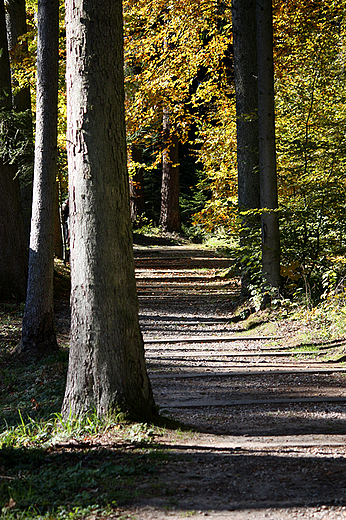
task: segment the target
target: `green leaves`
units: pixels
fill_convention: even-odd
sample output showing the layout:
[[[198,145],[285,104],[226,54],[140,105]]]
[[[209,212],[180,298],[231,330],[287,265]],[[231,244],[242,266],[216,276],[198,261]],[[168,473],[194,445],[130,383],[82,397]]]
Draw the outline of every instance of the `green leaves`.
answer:
[[[0,157],[5,163],[12,164],[16,164],[17,168],[17,175],[20,175],[24,182],[26,178],[30,178],[32,174],[33,164],[33,141],[31,129],[31,114],[29,110],[22,112],[17,112],[13,110],[0,110]]]

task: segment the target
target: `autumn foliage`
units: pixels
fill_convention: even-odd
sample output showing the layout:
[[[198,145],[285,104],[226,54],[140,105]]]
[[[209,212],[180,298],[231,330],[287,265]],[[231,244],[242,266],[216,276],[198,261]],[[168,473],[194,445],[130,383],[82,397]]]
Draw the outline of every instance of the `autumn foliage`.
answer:
[[[188,143],[193,160],[203,172],[199,188],[209,196],[202,210],[193,216],[194,224],[208,231],[221,230],[236,237],[238,232],[235,98],[232,57],[232,25],[230,0],[169,0],[124,0],[125,74],[127,138],[129,149],[136,145],[144,150],[143,166],[147,171],[155,170],[162,160],[162,115],[164,109],[169,111],[171,128],[181,143]],[[325,270],[342,273],[345,247],[346,143],[345,139],[346,97],[345,72],[345,2],[304,0],[274,1],[274,55],[275,73],[277,161],[282,255],[282,274],[290,282],[295,283],[300,279],[317,280]],[[26,36],[30,53],[16,62],[14,76],[18,83],[26,81],[34,85],[34,4],[29,2],[29,32]],[[64,29],[61,25],[61,68],[59,98],[59,143],[62,150],[65,128],[64,45]],[[134,172],[137,165],[129,161],[130,174]],[[189,173],[181,168],[181,180]]]

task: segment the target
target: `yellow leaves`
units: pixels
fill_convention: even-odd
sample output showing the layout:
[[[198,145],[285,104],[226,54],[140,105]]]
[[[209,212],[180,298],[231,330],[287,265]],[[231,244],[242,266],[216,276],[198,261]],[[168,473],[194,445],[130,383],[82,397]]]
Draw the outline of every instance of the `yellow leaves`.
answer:
[[[286,266],[281,265],[280,272],[281,276],[282,276],[291,280],[292,281],[298,281],[301,277],[301,269],[300,262],[296,261],[292,262]]]
[[[186,140],[191,123],[198,115],[193,109],[199,110],[200,105],[211,102],[218,94],[218,84],[220,80],[220,65],[229,40],[217,30],[217,13],[214,0],[195,0],[191,2],[184,0],[155,1],[133,0],[125,0],[124,5],[126,79],[125,77],[127,126],[131,135],[141,140],[151,127],[153,136],[161,124],[161,119],[157,116],[164,107],[168,108],[171,115],[171,124],[180,140]],[[205,69],[205,76],[197,81],[200,69]]]

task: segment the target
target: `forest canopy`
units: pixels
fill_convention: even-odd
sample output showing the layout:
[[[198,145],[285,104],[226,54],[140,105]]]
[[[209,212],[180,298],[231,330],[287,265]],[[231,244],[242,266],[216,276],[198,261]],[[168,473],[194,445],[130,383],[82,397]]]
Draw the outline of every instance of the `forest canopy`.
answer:
[[[237,199],[236,127],[231,2],[216,0],[178,0],[162,1],[124,0],[125,77],[127,138],[129,150],[134,146],[141,148],[147,219],[158,222],[159,215],[161,163],[164,146],[162,142],[162,112],[168,109],[172,132],[179,139],[180,187],[180,206],[184,230],[192,226],[194,234],[220,231],[231,238],[237,238],[239,231]],[[346,163],[345,122],[346,93],[345,84],[345,2],[310,0],[285,2],[274,0],[273,7],[277,167],[281,244],[281,273],[293,290],[298,280],[307,280],[320,291],[322,280],[333,280],[344,275],[345,233],[345,173]],[[35,109],[35,1],[29,0],[27,4],[28,16],[28,31],[21,39],[12,57],[13,77],[16,85],[30,83]],[[65,149],[66,115],[64,6],[60,5],[59,145],[59,177],[63,191],[67,188]],[[138,166],[129,152],[129,172],[132,176]]]

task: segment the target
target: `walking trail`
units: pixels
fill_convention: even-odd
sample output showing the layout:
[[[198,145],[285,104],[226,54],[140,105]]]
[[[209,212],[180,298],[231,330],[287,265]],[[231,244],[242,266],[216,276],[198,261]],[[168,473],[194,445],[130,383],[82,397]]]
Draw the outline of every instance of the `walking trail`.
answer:
[[[174,418],[191,428],[190,432],[165,433],[154,439],[162,449],[171,453],[171,458],[158,474],[142,484],[149,491],[130,507],[122,510],[122,514],[144,519],[180,518],[190,516],[197,518],[228,519],[266,518],[282,520],[301,518],[326,519],[346,518],[346,377],[346,368],[340,360],[330,361],[330,353],[345,342],[315,343],[312,350],[294,340],[294,323],[270,321],[257,329],[243,330],[243,322],[234,319],[234,302],[239,295],[239,280],[221,276],[231,261],[199,246],[136,245],[135,249],[136,276],[140,305],[140,321],[145,343],[147,364],[156,402],[162,414]],[[154,494],[155,480],[159,491]]]

